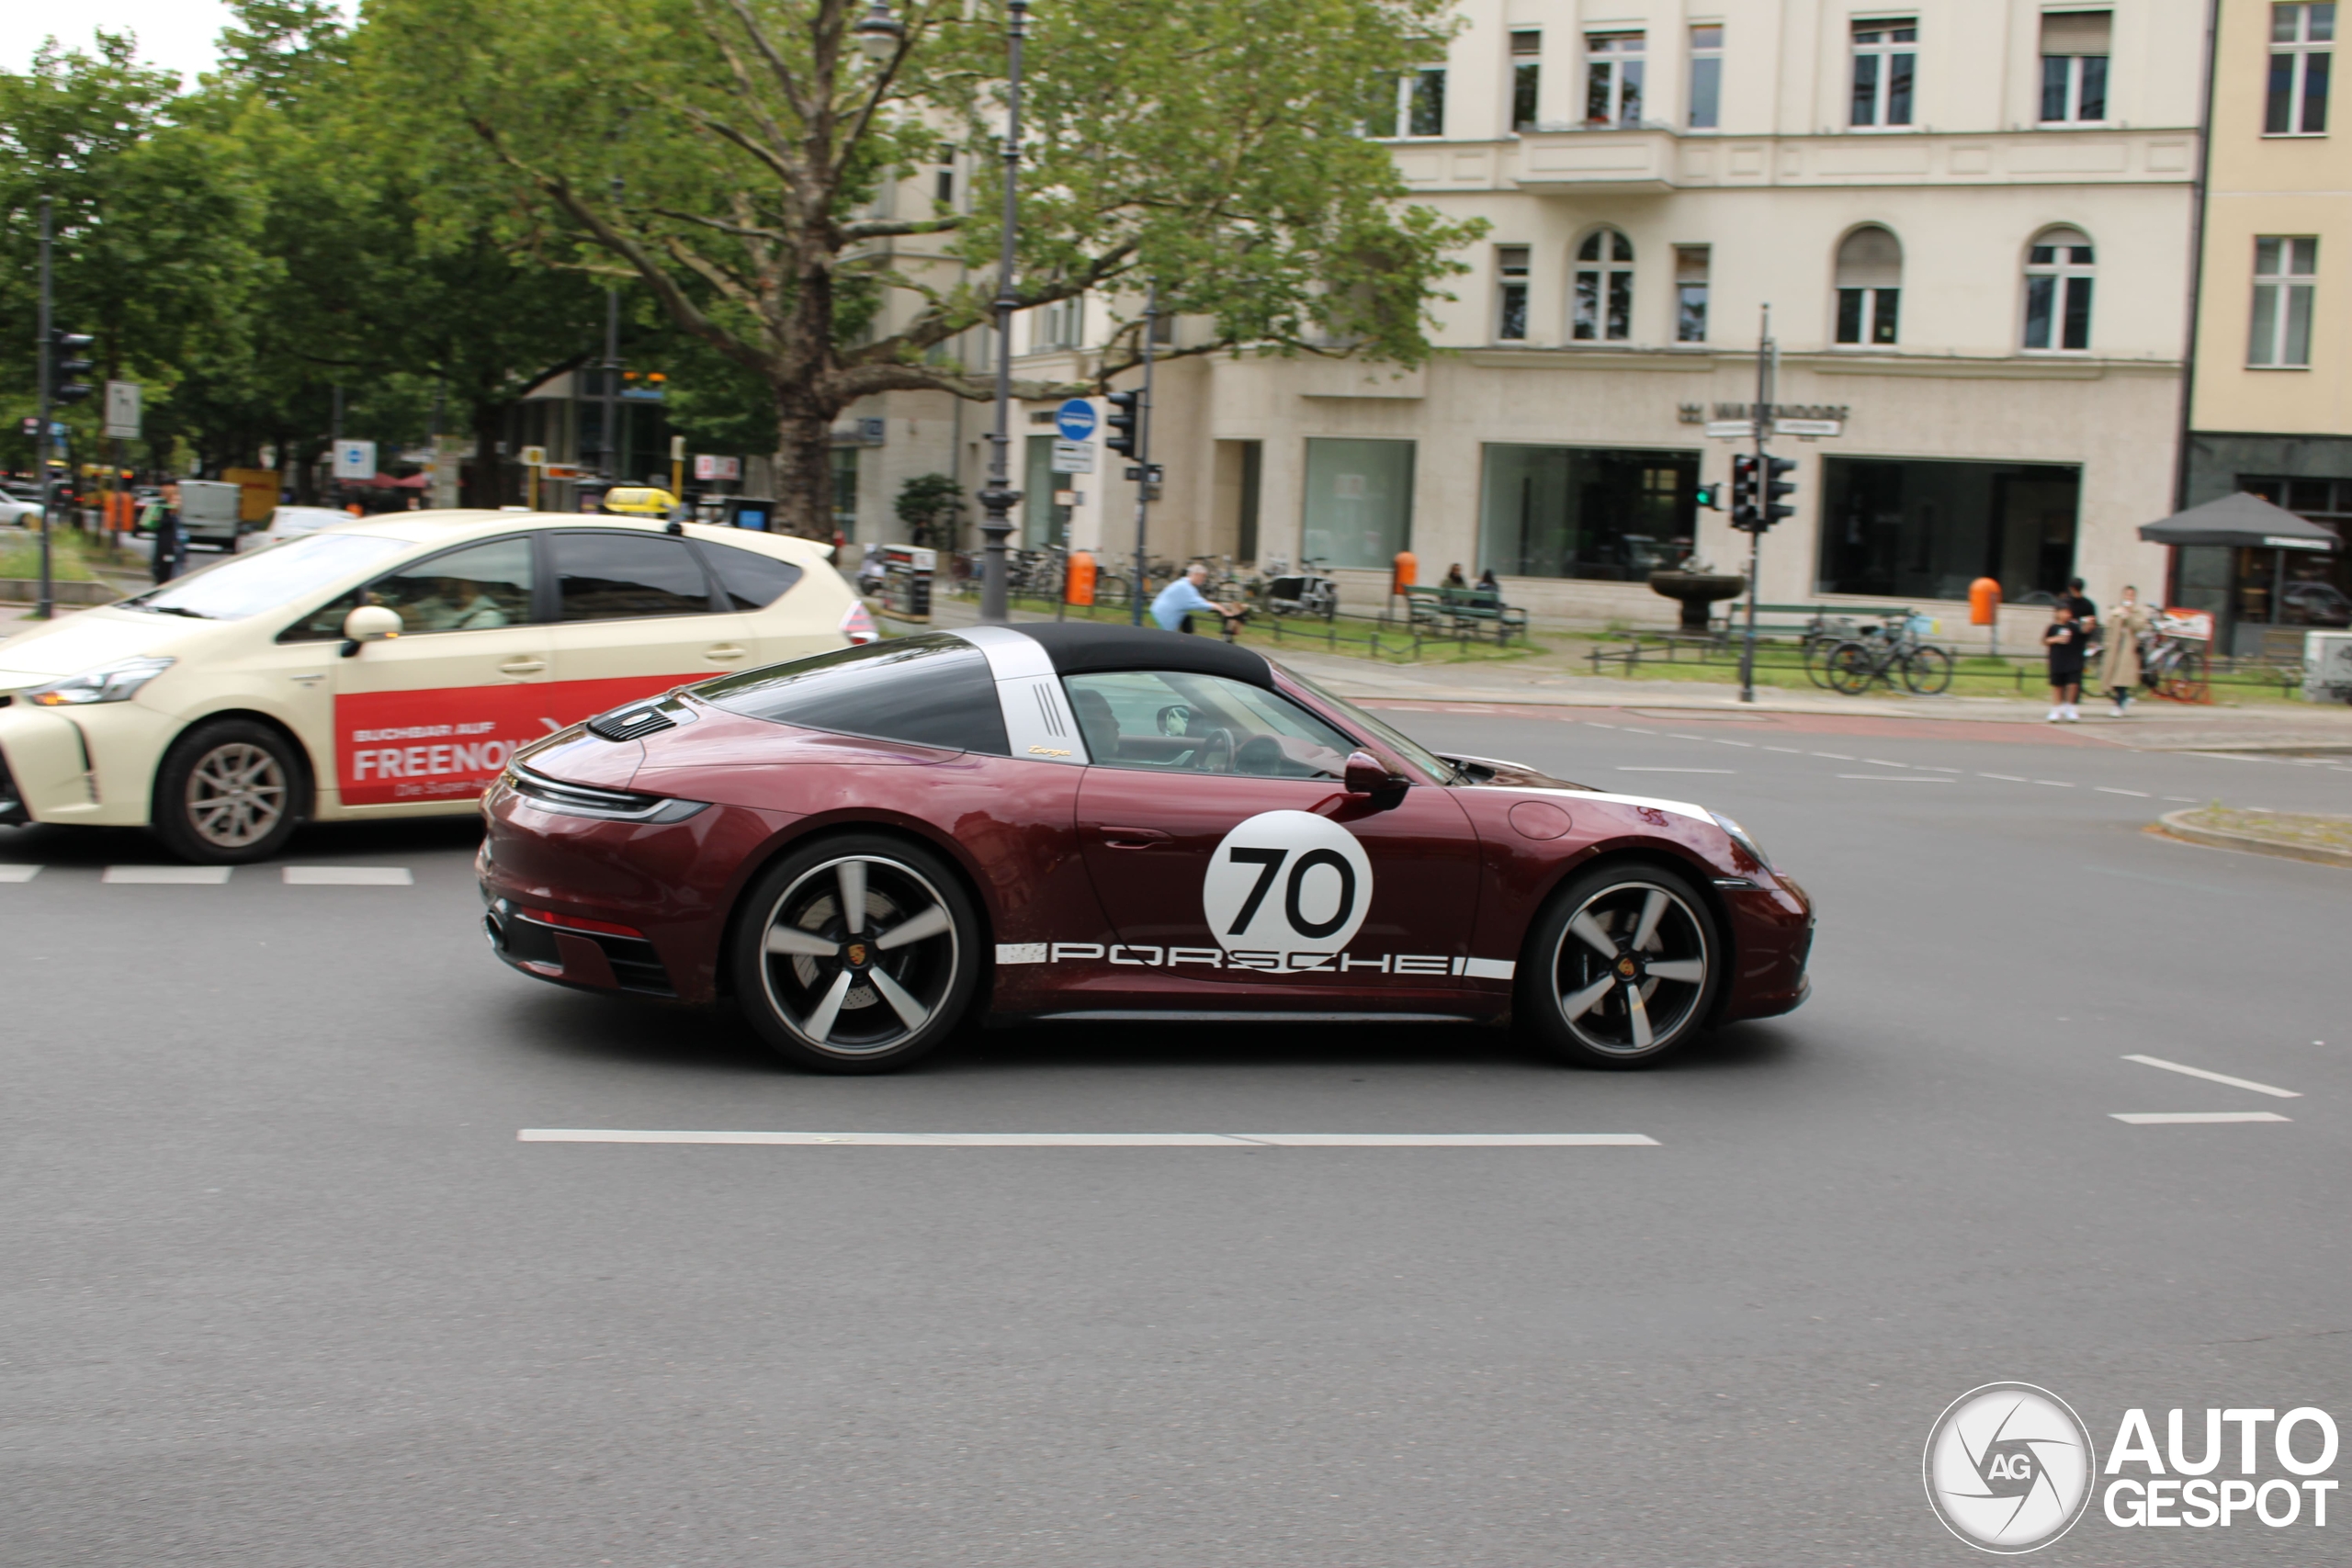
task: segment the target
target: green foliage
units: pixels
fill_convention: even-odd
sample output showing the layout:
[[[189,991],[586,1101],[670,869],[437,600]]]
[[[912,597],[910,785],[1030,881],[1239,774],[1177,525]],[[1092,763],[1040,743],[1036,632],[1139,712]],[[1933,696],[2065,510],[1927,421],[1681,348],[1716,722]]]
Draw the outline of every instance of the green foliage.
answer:
[[[910,542],[917,546],[939,548],[951,548],[967,509],[962,484],[951,475],[930,473],[907,479],[895,502],[895,514],[907,528]]]

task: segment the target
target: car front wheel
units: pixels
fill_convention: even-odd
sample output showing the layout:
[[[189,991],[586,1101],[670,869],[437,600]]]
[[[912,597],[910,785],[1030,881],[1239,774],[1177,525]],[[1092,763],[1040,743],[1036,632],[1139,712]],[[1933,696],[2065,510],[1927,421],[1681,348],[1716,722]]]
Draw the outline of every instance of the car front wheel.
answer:
[[[1600,1068],[1624,1068],[1656,1062],[1701,1031],[1711,1011],[1725,964],[1724,951],[1709,907],[1686,879],[1672,872],[1645,864],[1599,868],[1572,881],[1548,902],[1530,933],[1520,967],[1516,1016],[1540,1046],[1560,1060]]]
[[[171,850],[184,859],[201,863],[243,863],[265,859],[280,850],[308,812],[308,776],[295,748],[277,731],[251,720],[225,719],[196,727],[174,744],[158,771],[153,814],[153,828]]]
[[[981,925],[961,884],[939,857],[917,846],[878,835],[842,835],[800,848],[763,874],[748,894],[732,955],[738,999],[749,1021],[777,1052],[797,1066],[839,1075],[893,1071],[926,1055],[955,1031],[972,999],[981,963]]]

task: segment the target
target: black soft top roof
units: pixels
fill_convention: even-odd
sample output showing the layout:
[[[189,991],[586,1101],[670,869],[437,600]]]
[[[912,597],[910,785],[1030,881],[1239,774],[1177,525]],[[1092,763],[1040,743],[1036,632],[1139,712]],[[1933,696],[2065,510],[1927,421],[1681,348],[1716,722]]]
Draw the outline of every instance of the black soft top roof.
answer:
[[[1140,670],[1165,670],[1222,676],[1269,689],[1273,685],[1271,667],[1261,655],[1211,637],[1181,635],[1156,628],[1080,622],[1021,623],[1011,627],[1044,647],[1057,673],[1065,675]]]

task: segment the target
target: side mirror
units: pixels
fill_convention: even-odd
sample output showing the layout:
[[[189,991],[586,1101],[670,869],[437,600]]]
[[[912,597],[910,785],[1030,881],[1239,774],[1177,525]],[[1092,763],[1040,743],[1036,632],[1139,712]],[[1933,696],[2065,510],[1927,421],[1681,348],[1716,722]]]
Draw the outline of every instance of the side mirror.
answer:
[[[1353,795],[1378,795],[1399,792],[1406,786],[1407,781],[1390,773],[1383,764],[1368,753],[1359,750],[1351,753],[1345,762],[1344,787],[1347,794]]]
[[[343,657],[355,656],[365,642],[396,637],[401,634],[402,623],[397,612],[381,605],[360,605],[348,613],[343,626],[345,639],[342,649]]]

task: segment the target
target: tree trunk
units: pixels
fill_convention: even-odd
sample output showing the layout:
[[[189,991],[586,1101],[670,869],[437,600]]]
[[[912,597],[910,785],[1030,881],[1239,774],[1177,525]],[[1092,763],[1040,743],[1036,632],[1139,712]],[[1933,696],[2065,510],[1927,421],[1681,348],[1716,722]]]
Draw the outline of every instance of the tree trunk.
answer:
[[[813,540],[830,541],[833,536],[831,433],[833,414],[796,387],[777,388],[780,412],[777,452],[775,456],[777,519],[781,531]]]
[[[505,402],[485,400],[472,403],[469,412],[476,454],[473,459],[461,465],[461,503],[468,507],[495,509],[505,502],[501,490],[504,468],[496,450],[504,434]]]

